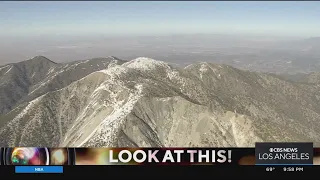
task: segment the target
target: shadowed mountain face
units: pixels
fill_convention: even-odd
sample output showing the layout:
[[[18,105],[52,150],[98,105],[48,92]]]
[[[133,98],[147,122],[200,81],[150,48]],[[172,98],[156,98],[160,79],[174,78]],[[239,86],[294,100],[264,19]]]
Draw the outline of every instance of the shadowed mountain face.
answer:
[[[117,61],[113,63],[108,59],[103,69],[95,69],[71,79],[72,73],[62,74],[52,86],[48,86],[45,82],[53,76],[47,77],[51,71],[65,73],[68,68],[77,67],[86,62],[82,61],[68,64],[45,63],[46,68],[41,68],[43,75],[33,81],[37,86],[30,84],[32,73],[24,73],[31,76],[26,76],[16,84],[10,86],[28,87],[25,93],[20,95],[15,102],[21,101],[16,108],[3,115],[0,120],[0,146],[40,146],[105,147],[178,147],[192,146],[201,147],[209,146],[224,147],[253,147],[255,142],[269,141],[282,142],[312,142],[316,145],[320,145],[320,93],[319,76],[312,74],[308,75],[313,81],[293,81],[276,75],[244,71],[229,66],[206,63],[200,63],[192,64],[184,68],[175,68],[164,62],[146,58],[138,58],[127,62]],[[0,78],[6,77],[8,73],[12,72],[12,77],[16,77],[18,73],[9,71],[10,67],[2,66]],[[93,67],[98,63],[91,60],[83,68]],[[2,85],[0,89],[6,92],[12,90],[5,90]],[[1,102],[1,106],[6,107],[7,103]],[[29,86],[24,86],[23,82]]]
[[[37,97],[51,91],[57,90],[67,86],[72,82],[78,80],[95,71],[107,68],[110,62],[121,63],[125,62],[112,57],[104,58],[99,58],[62,64],[55,63],[42,56],[38,56],[29,60],[17,63],[5,65],[0,67],[0,114],[6,113],[13,109],[18,104],[32,100]]]

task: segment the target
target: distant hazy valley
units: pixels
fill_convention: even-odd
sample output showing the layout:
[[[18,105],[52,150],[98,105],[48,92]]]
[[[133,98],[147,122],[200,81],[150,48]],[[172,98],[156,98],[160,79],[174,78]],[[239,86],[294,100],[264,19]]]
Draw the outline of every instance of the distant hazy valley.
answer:
[[[194,35],[150,36],[124,37],[109,37],[99,36],[64,38],[59,36],[47,37],[15,38],[14,41],[3,38],[0,44],[0,64],[6,64],[14,62],[19,62],[40,54],[56,62],[71,62],[77,60],[83,60],[111,55],[121,59],[129,61],[138,57],[146,57],[167,62],[182,67],[195,63],[204,62],[230,65],[236,68],[253,71],[291,74],[316,72],[320,72],[320,38],[316,37],[306,38],[292,38],[244,35],[217,35],[196,34]]]

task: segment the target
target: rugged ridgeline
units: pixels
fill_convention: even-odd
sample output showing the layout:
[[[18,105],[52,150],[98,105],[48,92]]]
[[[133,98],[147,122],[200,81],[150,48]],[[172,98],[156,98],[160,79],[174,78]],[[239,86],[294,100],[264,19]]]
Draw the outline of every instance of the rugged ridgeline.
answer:
[[[41,56],[37,56],[29,60],[3,66],[0,66],[0,115],[8,112],[19,104],[32,100],[37,97],[51,91],[57,90],[67,86],[72,82],[80,79],[93,72],[107,68],[110,63],[116,63],[120,64],[125,62],[114,57],[100,58],[61,64],[53,62],[45,57]]]
[[[112,147],[164,147],[205,146],[228,147],[235,146],[243,147],[254,146],[255,141],[311,141],[318,145],[320,144],[320,85],[316,83],[295,82],[267,74],[244,71],[224,65],[201,63],[190,65],[182,69],[174,68],[164,62],[154,60],[147,58],[138,58],[128,62],[115,64],[102,70],[94,72],[57,90],[50,91],[24,104],[20,105],[3,116],[0,132],[0,146],[31,146]],[[61,80],[69,78],[69,74],[61,75]],[[5,73],[8,69],[1,71],[2,77]]]
[[[305,74],[301,73],[293,74],[277,74],[276,76],[282,79],[294,82],[304,83],[311,84],[320,84],[320,72],[311,72],[313,73]]]

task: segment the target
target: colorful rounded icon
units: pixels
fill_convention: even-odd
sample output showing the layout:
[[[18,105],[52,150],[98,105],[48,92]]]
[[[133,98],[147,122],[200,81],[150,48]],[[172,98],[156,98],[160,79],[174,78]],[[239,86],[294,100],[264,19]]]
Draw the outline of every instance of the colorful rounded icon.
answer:
[[[69,160],[68,149],[66,148],[51,148],[50,151],[50,164],[53,165],[65,165],[70,163]]]
[[[22,147],[18,147],[16,148],[12,148],[8,149],[7,153],[6,163],[12,165],[49,165],[49,152],[47,148],[34,148]]]

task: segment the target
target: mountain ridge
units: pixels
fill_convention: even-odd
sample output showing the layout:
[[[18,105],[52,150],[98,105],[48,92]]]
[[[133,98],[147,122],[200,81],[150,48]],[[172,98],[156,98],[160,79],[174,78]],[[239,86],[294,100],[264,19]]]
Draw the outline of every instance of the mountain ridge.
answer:
[[[208,63],[196,63],[183,68],[172,67],[167,63],[144,57],[140,57],[130,61],[119,64],[111,64],[107,68],[93,72],[79,79],[60,89],[49,92],[33,100],[9,113],[6,122],[0,130],[1,146],[35,146],[104,147],[185,147],[189,146],[202,147],[208,146],[225,147],[253,147],[255,142],[271,141],[280,142],[306,142],[311,141],[318,145],[320,141],[319,127],[320,109],[319,110],[320,87],[316,84],[305,84],[283,80],[277,77],[262,73],[239,70],[230,66]]]
[[[114,57],[99,58],[95,58],[87,60],[76,61],[67,63],[56,63],[43,56],[37,56],[28,60],[2,66],[0,69],[0,99],[3,103],[0,104],[0,114],[6,113],[16,106],[16,104],[22,103],[33,99],[47,92],[54,90],[59,89],[68,85],[72,82],[81,78],[92,72],[106,68],[111,63],[122,63],[126,61],[112,58]]]

